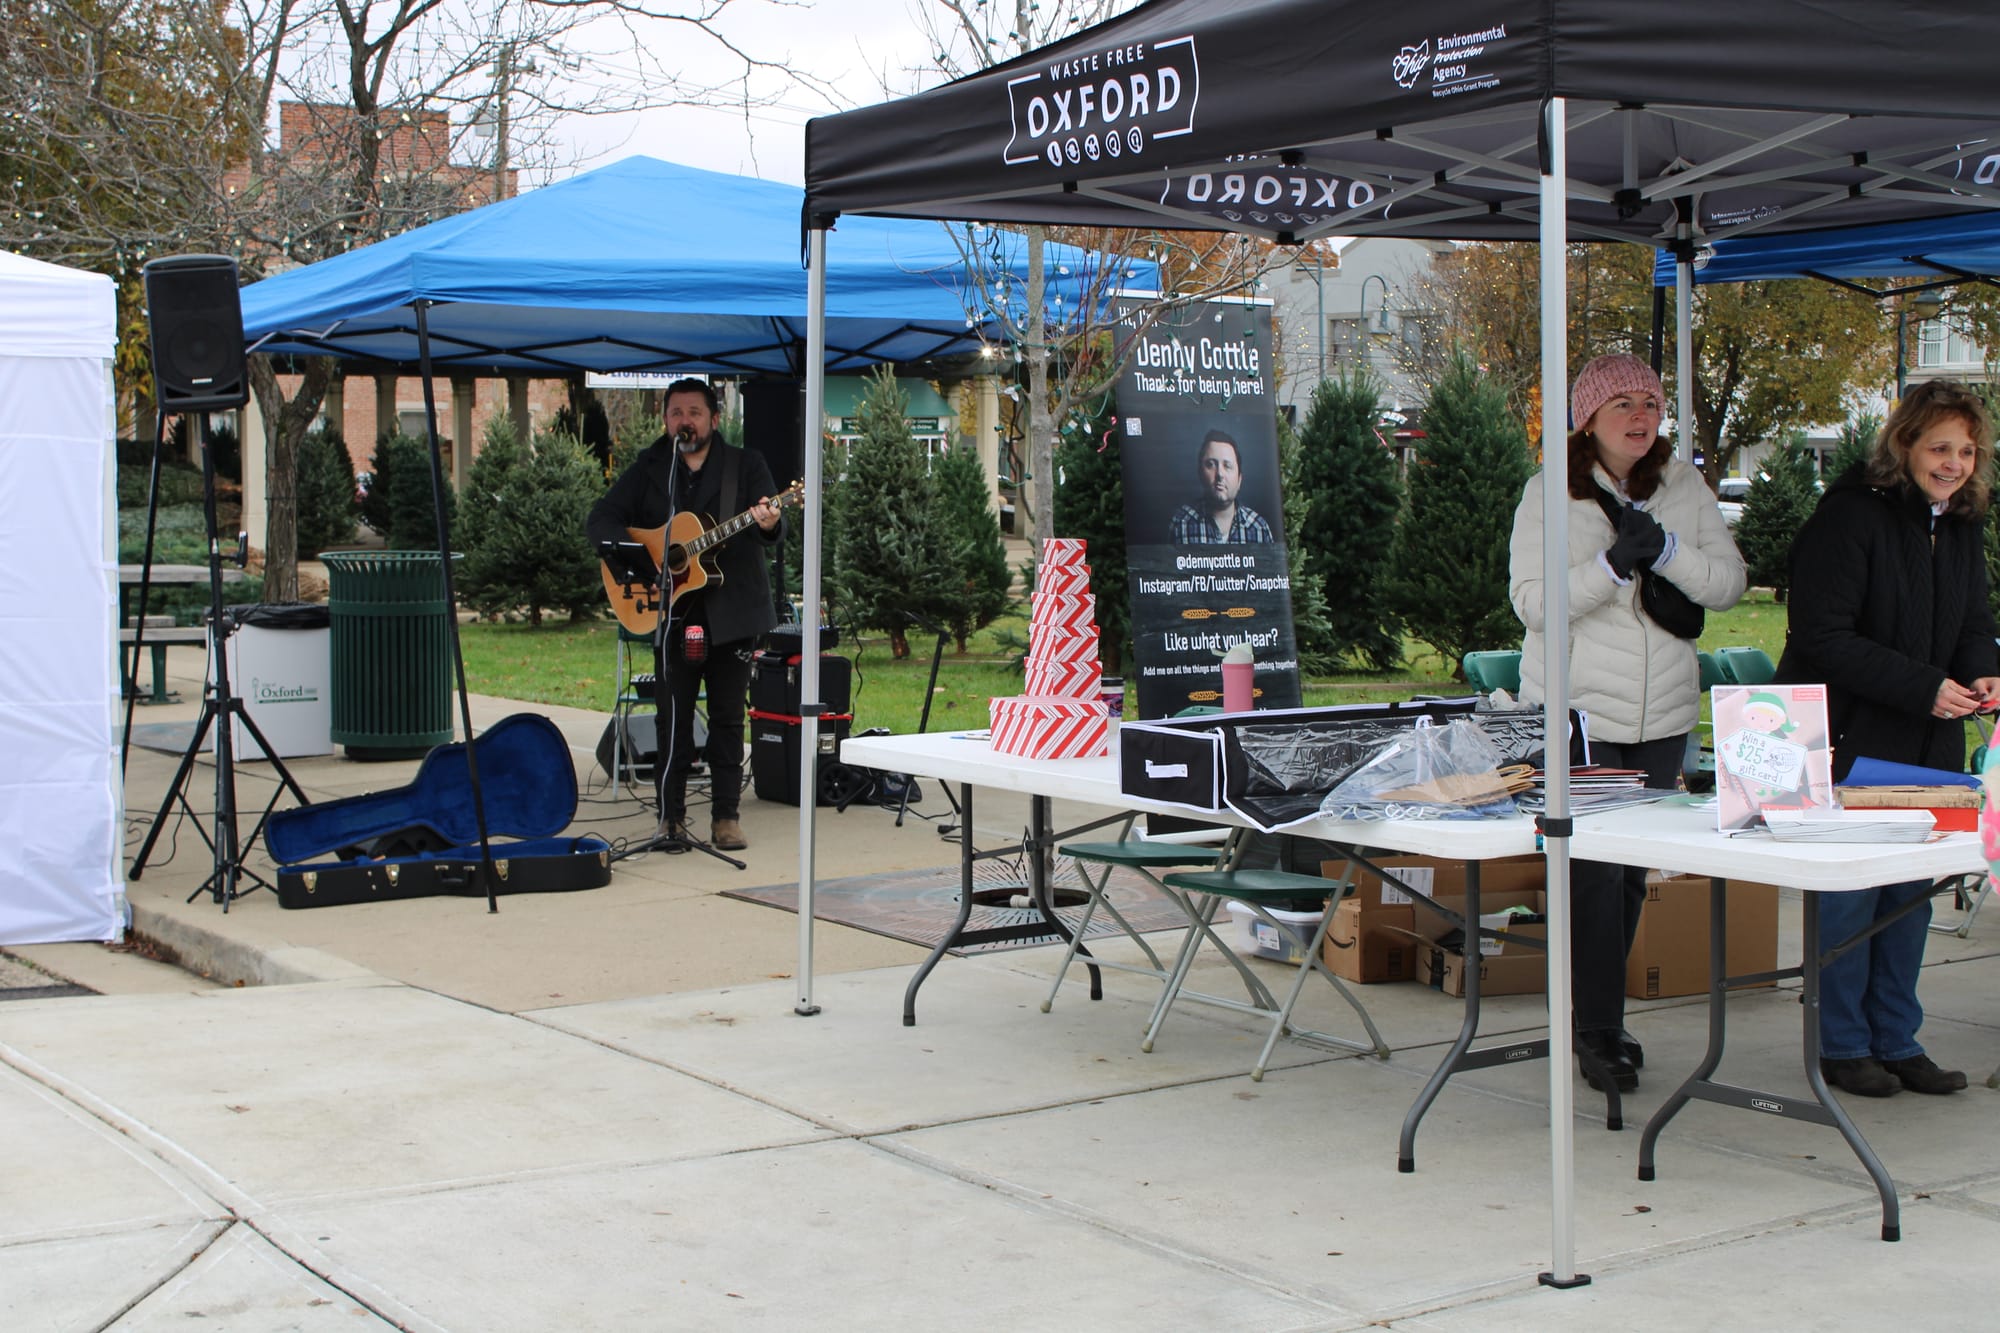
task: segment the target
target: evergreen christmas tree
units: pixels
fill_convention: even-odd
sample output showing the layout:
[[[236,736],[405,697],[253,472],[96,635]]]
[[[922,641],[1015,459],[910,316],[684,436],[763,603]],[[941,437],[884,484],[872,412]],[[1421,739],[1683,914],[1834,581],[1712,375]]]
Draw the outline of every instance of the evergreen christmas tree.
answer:
[[[1460,673],[1465,652],[1519,643],[1522,630],[1509,601],[1509,547],[1513,515],[1530,472],[1524,425],[1510,410],[1504,393],[1462,350],[1455,353],[1433,390],[1422,421],[1425,434],[1408,480],[1408,504],[1393,541],[1388,603],[1412,634],[1433,646]]]
[[[344,441],[338,432],[322,425],[307,432],[300,444],[297,459],[296,503],[297,555],[305,559],[315,558],[322,550],[353,543],[357,510],[355,475]]]
[[[1280,471],[1286,501],[1283,508],[1284,536],[1288,556],[1291,616],[1301,669],[1307,674],[1324,674],[1339,667],[1338,654],[1333,648],[1334,622],[1326,600],[1327,562],[1315,541],[1308,537],[1307,505],[1297,498],[1301,494],[1303,454],[1297,431],[1281,416],[1276,421]]]
[[[587,511],[603,491],[600,467],[589,450],[572,436],[551,433],[536,437],[534,452],[486,474],[499,476],[498,495],[476,527],[479,539],[477,546],[466,551],[464,584],[479,591],[466,597],[481,613],[495,615],[524,609],[532,625],[539,626],[546,610],[564,610],[573,618],[594,613],[604,602],[598,561],[584,534]]]
[[[1085,540],[1100,637],[1099,652],[1103,673],[1116,675],[1122,672],[1124,656],[1131,640],[1120,434],[1113,404],[1107,401],[1101,410],[1061,436],[1054,458],[1058,481],[1054,499],[1055,535]]]
[[[1295,623],[1299,616],[1302,555],[1309,554],[1315,591],[1326,608],[1329,625],[1327,638],[1312,640],[1314,658],[1355,658],[1377,671],[1392,669],[1402,660],[1401,627],[1386,598],[1392,543],[1403,497],[1394,457],[1376,433],[1381,397],[1378,383],[1364,372],[1346,372],[1317,386],[1299,436],[1298,476],[1289,490],[1288,510],[1299,509],[1306,541],[1292,543]],[[1307,655],[1307,637],[1300,629],[1301,653]]]
[[[487,423],[479,452],[472,461],[452,539],[465,558],[454,570],[455,589],[463,603],[486,614],[496,614],[513,605],[505,591],[489,586],[489,564],[493,556],[491,538],[493,518],[503,503],[508,475],[528,456],[516,438],[510,418],[498,414]]]
[[[939,460],[932,474],[938,489],[938,518],[953,575],[943,593],[952,605],[946,621],[960,653],[966,652],[971,633],[995,621],[1009,606],[1012,580],[996,514],[991,506],[986,475],[972,442],[962,439]]]
[[[867,387],[857,409],[861,424],[860,438],[848,450],[844,474],[836,487],[838,501],[829,505],[828,524],[838,574],[830,581],[841,616],[857,628],[873,628],[888,634],[896,659],[909,656],[908,630],[913,625],[944,624],[951,610],[941,591],[953,575],[937,513],[936,488],[928,473],[925,452],[908,429],[906,397],[888,366],[867,377]]]
[[[1748,569],[1749,584],[1772,587],[1777,601],[1784,602],[1788,590],[1790,553],[1797,533],[1818,503],[1812,454],[1802,433],[1796,434],[1765,462],[1763,474],[1752,481],[1733,535]]]
[[[433,494],[431,461],[428,444],[399,434],[387,442],[389,469],[388,505],[389,511],[388,546],[395,550],[434,551],[439,549],[436,510]],[[454,521],[456,497],[446,476],[443,497],[447,522]]]
[[[1861,413],[1844,425],[1840,432],[1839,441],[1828,462],[1823,480],[1829,484],[1854,466],[1865,461],[1884,423],[1881,417],[1872,413]]]

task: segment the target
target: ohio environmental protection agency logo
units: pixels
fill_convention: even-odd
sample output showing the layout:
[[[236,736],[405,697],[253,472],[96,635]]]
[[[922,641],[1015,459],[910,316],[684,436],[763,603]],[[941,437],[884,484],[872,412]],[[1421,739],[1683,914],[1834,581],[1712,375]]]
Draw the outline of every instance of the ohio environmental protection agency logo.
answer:
[[[1007,81],[1012,130],[1002,158],[1007,166],[1044,162],[1055,167],[1141,156],[1153,141],[1191,133],[1199,94],[1199,70],[1194,37],[1187,36],[1154,42],[1136,42],[1117,47],[1075,51]]]
[[[1399,53],[1392,58],[1391,69],[1395,82],[1404,89],[1412,88],[1432,59],[1430,42],[1427,37],[1419,46],[1403,46]]]

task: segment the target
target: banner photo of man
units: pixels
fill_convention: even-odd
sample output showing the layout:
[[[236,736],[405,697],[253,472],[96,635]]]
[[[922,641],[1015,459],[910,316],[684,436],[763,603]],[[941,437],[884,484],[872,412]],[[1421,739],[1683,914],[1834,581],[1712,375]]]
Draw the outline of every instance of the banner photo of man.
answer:
[[[1229,648],[1246,643],[1255,655],[1255,707],[1296,708],[1301,701],[1283,523],[1268,302],[1217,300],[1189,306],[1137,333],[1135,351],[1117,386],[1132,623],[1138,716],[1164,718],[1194,704],[1222,705],[1221,655]],[[1121,314],[1123,337],[1138,327],[1129,308]]]

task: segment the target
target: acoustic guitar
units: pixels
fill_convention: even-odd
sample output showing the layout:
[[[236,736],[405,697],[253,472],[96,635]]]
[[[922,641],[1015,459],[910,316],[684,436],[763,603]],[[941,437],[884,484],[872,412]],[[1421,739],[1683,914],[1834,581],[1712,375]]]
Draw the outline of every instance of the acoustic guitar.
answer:
[[[657,627],[663,586],[666,592],[664,605],[670,609],[685,594],[724,580],[711,552],[755,522],[754,507],[718,524],[691,510],[678,514],[665,526],[649,529],[627,528],[628,539],[643,547],[663,576],[659,584],[628,583],[605,561],[600,561],[604,584],[616,618],[632,634],[652,635]],[[768,502],[778,508],[804,503],[803,480],[796,480]]]

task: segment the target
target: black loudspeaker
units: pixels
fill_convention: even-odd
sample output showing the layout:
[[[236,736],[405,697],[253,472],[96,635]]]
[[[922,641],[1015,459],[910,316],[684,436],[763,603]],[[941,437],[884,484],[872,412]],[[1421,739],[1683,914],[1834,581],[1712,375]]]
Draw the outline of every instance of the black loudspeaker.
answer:
[[[803,385],[798,379],[754,379],[741,384],[744,445],[763,454],[775,482],[781,488],[803,475],[802,452]]]
[[[241,407],[249,398],[236,261],[223,255],[187,255],[152,260],[142,268],[157,402],[163,412],[201,412]]]
[[[595,754],[599,767],[614,779],[647,782],[655,779],[659,760],[657,732],[657,714],[652,712],[629,712],[622,715],[625,737],[618,756],[621,772],[613,773],[614,743],[621,718],[615,718],[608,723],[596,747]],[[705,718],[697,711],[694,722],[695,742],[694,772],[704,771],[707,728]]]

